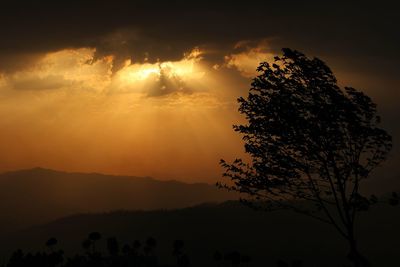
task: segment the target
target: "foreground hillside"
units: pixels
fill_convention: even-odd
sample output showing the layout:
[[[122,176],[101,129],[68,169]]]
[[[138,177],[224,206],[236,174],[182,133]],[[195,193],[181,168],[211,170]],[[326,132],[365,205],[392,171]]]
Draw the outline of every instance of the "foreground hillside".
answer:
[[[341,240],[332,227],[306,217],[288,212],[274,212],[270,213],[254,211],[235,202],[228,202],[221,204],[202,205],[178,210],[144,211],[131,212],[125,211],[97,214],[85,214],[72,216],[44,225],[31,228],[8,237],[6,242],[2,242],[4,253],[12,248],[22,247],[26,250],[42,249],[45,241],[50,237],[56,237],[59,241],[58,247],[64,249],[67,254],[84,253],[81,244],[90,232],[97,231],[101,233],[103,237],[98,243],[97,248],[105,251],[105,241],[108,237],[115,236],[123,243],[132,243],[135,239],[144,240],[150,236],[158,240],[156,251],[162,262],[173,262],[171,255],[173,240],[180,239],[185,242],[185,249],[194,266],[210,266],[213,253],[217,250],[222,252],[239,251],[253,258],[253,266],[275,266],[275,262],[279,259],[293,260],[300,259],[304,261],[306,266],[343,266],[347,249],[345,241]],[[394,266],[392,262],[397,262],[397,255],[399,251],[398,243],[400,239],[400,213],[398,207],[381,206],[361,215],[359,219],[360,226],[358,233],[361,251],[370,259],[374,266]]]
[[[0,174],[0,233],[8,232],[38,224],[45,223],[58,218],[78,213],[99,212],[105,212],[113,210],[142,210],[183,208],[205,202],[221,202],[235,197],[234,195],[220,190],[212,185],[199,183],[195,184],[190,184],[174,181],[160,181],[149,178],[105,175],[99,174],[69,173],[37,168],[33,169],[11,172]]]

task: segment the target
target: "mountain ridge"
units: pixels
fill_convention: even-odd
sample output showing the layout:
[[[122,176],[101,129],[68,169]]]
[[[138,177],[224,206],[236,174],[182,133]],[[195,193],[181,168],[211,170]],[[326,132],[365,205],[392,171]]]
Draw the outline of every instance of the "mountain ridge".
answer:
[[[58,248],[65,249],[65,254],[84,253],[81,243],[89,233],[95,231],[100,233],[103,237],[96,246],[101,251],[106,252],[106,240],[110,237],[115,237],[123,244],[130,244],[135,240],[144,240],[149,237],[154,237],[157,241],[157,253],[163,261],[170,255],[171,246],[176,239],[183,240],[187,251],[195,266],[210,266],[213,253],[217,250],[223,252],[238,251],[251,256],[254,261],[252,266],[273,266],[278,259],[299,259],[305,261],[305,266],[324,266],[328,267],[342,266],[348,251],[347,245],[334,228],[330,225],[322,223],[309,217],[285,210],[270,212],[256,211],[247,207],[236,201],[230,201],[217,204],[205,204],[173,210],[131,211],[118,211],[103,213],[77,214],[32,227],[8,236],[9,241],[3,244],[7,248],[12,249],[21,248],[25,251],[34,251],[42,249],[45,242],[49,237],[56,237],[59,241]],[[361,251],[371,260],[372,266],[388,266],[397,258],[398,250],[397,244],[400,232],[397,226],[400,222],[400,214],[392,207],[387,205],[361,214],[357,229],[358,238]],[[1,251],[6,251],[4,247]]]
[[[41,168],[34,168],[7,172],[0,174],[0,211],[1,217],[0,228],[12,230],[20,229],[30,225],[44,223],[62,217],[78,213],[95,212],[104,212],[116,210],[144,210],[184,208],[205,202],[221,202],[236,198],[235,194],[221,190],[214,186],[204,183],[186,183],[174,180],[162,181],[149,177],[122,176],[93,173],[64,172]]]

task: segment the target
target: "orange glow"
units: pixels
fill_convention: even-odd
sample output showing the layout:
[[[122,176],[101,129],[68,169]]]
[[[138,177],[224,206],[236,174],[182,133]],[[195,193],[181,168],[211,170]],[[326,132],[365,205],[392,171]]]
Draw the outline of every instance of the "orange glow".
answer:
[[[131,62],[127,60],[122,68],[113,71],[113,56],[94,59],[95,49],[83,48],[58,51],[47,55],[30,68],[14,73],[0,76],[0,114],[8,114],[0,120],[0,149],[8,152],[0,154],[0,170],[8,170],[39,166],[70,171],[98,172],[144,176],[152,176],[162,179],[179,179],[187,181],[206,181],[213,182],[220,174],[219,159],[241,154],[242,150],[240,139],[231,129],[231,125],[241,119],[236,111],[235,96],[231,91],[233,84],[220,75],[210,66],[203,64],[200,50],[195,49],[182,56],[182,60],[150,63]]]
[[[162,79],[166,79],[173,83],[177,80],[190,86],[191,83],[199,82],[205,75],[205,73],[201,66],[201,53],[199,49],[195,49],[186,55],[179,61],[169,61],[153,63],[136,63],[132,64],[131,60],[126,61],[123,68],[115,73],[118,80],[117,86],[120,90],[133,85],[141,92],[145,92],[149,88],[149,84],[158,82]],[[174,89],[180,90],[179,85],[175,85],[179,88]]]

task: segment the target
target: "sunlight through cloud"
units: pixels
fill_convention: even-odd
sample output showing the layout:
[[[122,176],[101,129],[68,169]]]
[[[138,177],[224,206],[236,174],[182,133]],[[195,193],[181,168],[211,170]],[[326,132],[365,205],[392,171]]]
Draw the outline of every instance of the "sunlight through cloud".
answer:
[[[133,63],[129,60],[126,61],[124,67],[115,73],[119,83],[117,86],[121,91],[127,88],[132,88],[145,93],[149,96],[156,96],[169,94],[177,92],[192,92],[203,88],[197,88],[193,85],[197,83],[197,87],[205,73],[200,63],[202,52],[196,48],[189,53],[185,54],[183,58],[179,61],[170,61],[151,63]]]
[[[225,56],[225,66],[229,68],[234,68],[238,70],[242,76],[249,78],[255,77],[257,73],[256,70],[260,63],[265,61],[272,62],[275,55],[272,53],[267,41],[268,40],[264,40],[255,44],[254,42],[244,41],[238,42],[234,47],[236,51],[229,55]]]

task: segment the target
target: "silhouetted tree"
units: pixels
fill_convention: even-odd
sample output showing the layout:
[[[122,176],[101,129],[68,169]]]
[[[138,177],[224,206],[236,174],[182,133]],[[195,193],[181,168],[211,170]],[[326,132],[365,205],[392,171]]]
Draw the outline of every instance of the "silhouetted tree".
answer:
[[[186,267],[190,266],[190,262],[188,257],[186,253],[185,254],[183,250],[184,246],[184,242],[181,240],[175,240],[173,244],[173,254],[176,258],[177,266],[180,267]]]
[[[90,233],[88,237],[90,238],[88,239],[92,241],[95,242],[101,239],[101,234],[97,232],[93,232],[91,233]]]
[[[282,260],[278,260],[277,263],[277,267],[290,267],[290,265],[286,262]]]
[[[145,263],[145,265],[150,266],[157,266],[157,259],[154,253],[154,251],[157,245],[157,241],[153,237],[149,237],[146,241],[145,245],[143,248],[143,250],[145,254],[145,259],[144,257]]]
[[[226,262],[230,264],[228,265],[235,266],[236,266],[240,264],[240,258],[241,256],[239,252],[237,251],[231,251],[233,252],[228,252],[224,254],[223,259]]]
[[[128,255],[128,254],[132,253],[132,248],[128,245],[130,244],[124,244],[122,248],[122,252],[124,255]]]
[[[245,265],[246,266],[251,263],[251,257],[247,255],[242,255],[241,258],[241,263]]]
[[[368,96],[354,88],[346,87],[342,90],[337,84],[334,74],[324,62],[316,58],[310,59],[300,52],[283,48],[283,56],[277,57],[272,64],[263,61],[257,69],[259,74],[253,81],[248,97],[238,99],[240,106],[239,111],[246,116],[247,124],[234,126],[234,130],[242,134],[245,142],[245,150],[251,157],[251,164],[238,159],[230,164],[221,159],[221,164],[225,171],[224,175],[232,180],[234,184],[218,184],[222,187],[249,194],[245,202],[251,205],[259,205],[252,200],[262,200],[264,208],[268,210],[281,209],[290,209],[333,225],[348,242],[350,247],[349,257],[357,267],[367,265],[366,261],[358,252],[354,230],[357,211],[368,209],[372,201],[360,193],[361,182],[367,178],[373,169],[383,162],[391,148],[391,136],[378,126],[381,118],[377,115],[376,106]],[[314,205],[297,204],[305,201]]]
[[[141,246],[141,242],[139,240],[135,240],[133,243],[132,247],[134,251],[135,252],[137,253]]]
[[[115,237],[107,238],[106,242],[109,253],[91,252],[92,242],[100,240],[99,235],[89,235],[93,240],[88,239],[83,242],[87,253],[83,255],[77,254],[73,256],[64,258],[64,252],[61,250],[49,253],[45,252],[28,253],[26,254],[20,249],[14,252],[8,260],[7,264],[0,266],[7,267],[129,267],[133,266],[142,267],[189,267],[191,263],[188,256],[184,250],[185,246],[182,240],[174,240],[172,253],[177,259],[176,265],[163,264],[159,264],[156,255],[151,255],[145,251],[147,246],[155,248],[157,243],[154,238],[148,238],[143,247],[142,251],[138,249],[141,247],[139,241],[135,241],[132,247],[126,243],[122,248],[122,253],[119,253],[119,242]],[[217,250],[212,257],[218,266],[249,266],[251,259],[248,255],[243,254],[238,251],[233,251],[223,254]],[[281,260],[277,262],[278,266],[299,267],[303,266],[301,261],[293,261],[289,264]],[[95,236],[98,238],[93,238]]]
[[[84,250],[88,253],[92,243],[92,241],[88,239],[86,239],[82,242],[82,246]]]
[[[221,252],[217,251],[215,251],[214,255],[213,253],[213,258],[216,263],[217,266],[221,266],[221,263],[223,259],[223,256]]]
[[[395,192],[394,191],[389,199],[389,204],[393,206],[395,206],[399,205],[400,199],[400,197],[398,193]]]
[[[107,239],[107,248],[110,255],[115,257],[116,256],[118,255],[119,251],[119,244],[116,238],[114,237],[112,237]]]
[[[53,238],[48,239],[46,242],[46,247],[48,247],[52,252],[54,247],[58,242],[57,239],[53,237]]]
[[[153,237],[149,237],[146,241],[146,246],[145,244],[144,250],[146,254],[150,254],[153,253],[154,248],[157,246],[157,242]]]
[[[92,253],[94,254],[96,250],[95,248],[96,242],[97,241],[101,239],[101,234],[97,232],[92,232],[88,235],[88,239],[91,243],[92,249]]]

